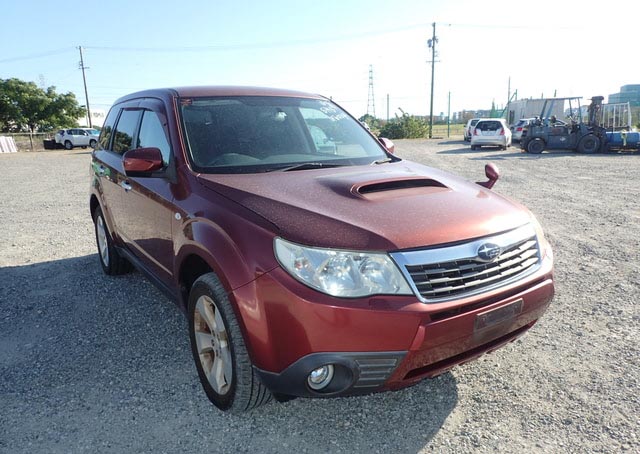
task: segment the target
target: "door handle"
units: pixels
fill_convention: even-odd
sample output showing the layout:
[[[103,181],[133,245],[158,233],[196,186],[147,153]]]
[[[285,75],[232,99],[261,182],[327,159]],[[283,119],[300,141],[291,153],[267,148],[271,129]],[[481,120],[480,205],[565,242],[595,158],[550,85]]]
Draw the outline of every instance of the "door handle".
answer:
[[[126,181],[121,181],[120,184],[121,187],[124,188],[125,192],[128,192],[132,190],[132,186]]]

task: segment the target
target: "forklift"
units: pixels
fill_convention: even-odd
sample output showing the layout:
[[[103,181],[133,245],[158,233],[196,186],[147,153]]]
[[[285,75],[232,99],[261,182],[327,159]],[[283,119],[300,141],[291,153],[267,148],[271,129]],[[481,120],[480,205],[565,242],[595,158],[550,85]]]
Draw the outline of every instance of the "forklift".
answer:
[[[593,96],[588,111],[588,122],[583,121],[580,105],[580,97],[558,98],[549,98],[544,100],[541,115],[527,127],[524,129],[520,145],[523,151],[534,154],[539,154],[546,149],[552,150],[559,149],[573,150],[582,153],[594,153],[605,149],[607,142],[606,129],[598,125],[597,119],[604,99],[602,96]],[[566,125],[556,123],[554,116],[549,116],[557,102],[569,103],[569,110],[568,121]]]

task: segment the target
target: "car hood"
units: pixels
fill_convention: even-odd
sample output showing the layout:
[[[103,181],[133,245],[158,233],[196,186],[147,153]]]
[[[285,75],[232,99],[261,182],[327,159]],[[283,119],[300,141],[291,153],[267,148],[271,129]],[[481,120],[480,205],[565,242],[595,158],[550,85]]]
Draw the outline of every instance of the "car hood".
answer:
[[[312,246],[342,248],[358,250],[398,250],[460,241],[504,231],[523,225],[530,220],[530,214],[525,208],[485,188],[442,171],[407,161],[386,164],[254,174],[201,174],[197,177],[203,185],[238,203],[273,223],[278,228],[276,234],[290,241]]]

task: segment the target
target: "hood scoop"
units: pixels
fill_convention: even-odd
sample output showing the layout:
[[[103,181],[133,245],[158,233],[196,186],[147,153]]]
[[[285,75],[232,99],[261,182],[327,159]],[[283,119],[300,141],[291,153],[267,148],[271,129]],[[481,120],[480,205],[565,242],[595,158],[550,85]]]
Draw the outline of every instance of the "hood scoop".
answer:
[[[437,192],[450,189],[436,180],[425,178],[403,178],[401,179],[393,179],[369,182],[364,183],[354,186],[352,191],[357,194],[366,198],[374,198],[394,196],[405,196],[414,195]]]

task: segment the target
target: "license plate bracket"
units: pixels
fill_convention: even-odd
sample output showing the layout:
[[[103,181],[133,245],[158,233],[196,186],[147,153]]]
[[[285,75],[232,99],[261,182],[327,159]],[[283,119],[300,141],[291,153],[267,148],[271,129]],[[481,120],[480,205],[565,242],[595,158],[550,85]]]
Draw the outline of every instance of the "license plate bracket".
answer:
[[[484,312],[478,313],[475,320],[474,331],[482,331],[486,329],[491,328],[514,319],[522,312],[523,304],[523,299],[518,299],[507,304]]]

